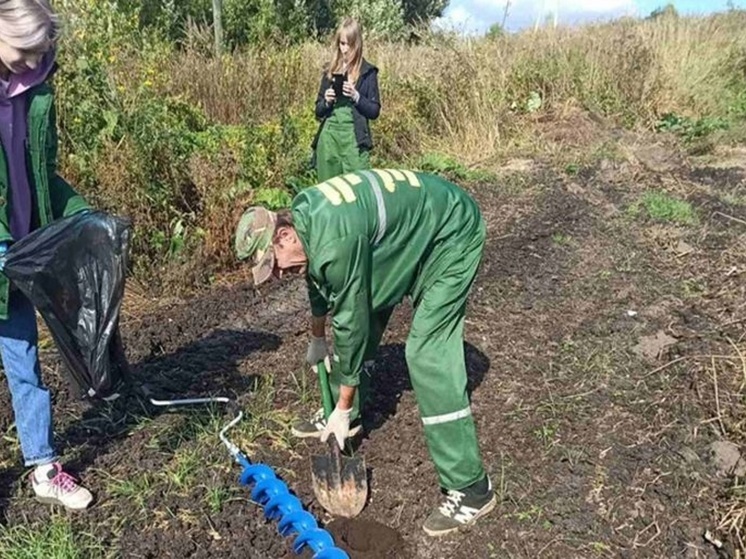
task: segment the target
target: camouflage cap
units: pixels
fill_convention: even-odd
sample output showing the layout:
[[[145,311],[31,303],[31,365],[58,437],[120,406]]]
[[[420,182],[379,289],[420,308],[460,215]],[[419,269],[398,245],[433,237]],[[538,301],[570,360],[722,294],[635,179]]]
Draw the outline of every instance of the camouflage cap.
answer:
[[[274,252],[272,245],[276,221],[276,214],[260,206],[255,206],[247,209],[240,218],[237,226],[235,240],[235,251],[239,260],[251,259],[253,265],[252,270],[255,286],[263,283],[271,276],[274,265]]]

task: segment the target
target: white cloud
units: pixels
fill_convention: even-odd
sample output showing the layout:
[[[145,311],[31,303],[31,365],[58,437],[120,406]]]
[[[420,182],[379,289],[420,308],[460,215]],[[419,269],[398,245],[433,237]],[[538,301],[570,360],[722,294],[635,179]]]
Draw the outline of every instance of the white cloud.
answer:
[[[634,0],[511,0],[505,27],[512,30],[528,27],[542,14],[551,15],[557,10],[559,24],[569,24],[606,18],[637,14],[638,10]],[[437,26],[469,32],[484,31],[494,23],[503,22],[507,0],[451,0],[443,18],[436,22]]]
[[[461,24],[468,23],[469,20],[474,18],[473,17],[470,12],[465,8],[461,6],[456,6],[450,13],[448,17],[449,22],[456,24]]]
[[[475,11],[470,10],[468,6],[457,4],[448,9],[446,14],[442,17],[435,20],[433,24],[436,28],[470,34],[476,33],[482,30],[480,25],[476,20]]]
[[[597,13],[612,12],[631,7],[635,8],[635,2],[631,0],[554,0],[560,11],[575,12],[593,12]],[[517,0],[516,4],[540,5],[542,0]],[[546,3],[551,5],[551,1]]]
[[[504,9],[507,0],[474,0],[473,4],[478,7],[493,8]]]
[[[625,8],[635,8],[635,4],[634,0],[511,0],[511,8],[522,9],[529,8],[538,9],[544,4],[550,6],[556,3],[560,11],[575,12],[579,11],[588,12],[597,12],[601,13],[610,11],[614,11]],[[490,8],[504,10],[507,0],[474,0],[473,5],[479,7]]]

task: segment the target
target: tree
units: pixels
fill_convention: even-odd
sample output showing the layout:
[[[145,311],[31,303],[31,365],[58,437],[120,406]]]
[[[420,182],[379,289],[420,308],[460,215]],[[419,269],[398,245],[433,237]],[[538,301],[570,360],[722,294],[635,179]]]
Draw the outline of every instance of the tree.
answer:
[[[490,40],[494,40],[505,35],[503,27],[500,23],[493,23],[489,28],[486,33],[486,38]]]
[[[434,18],[440,17],[448,4],[448,0],[219,0],[222,7],[222,19],[224,43],[228,50],[242,45],[272,42],[295,43],[310,38],[326,37],[344,16],[357,17],[362,23],[366,36],[380,36],[392,39],[404,39],[407,26],[430,23]],[[213,0],[112,0],[121,8],[138,13],[141,27],[156,29],[170,39],[176,41],[183,40],[189,20],[204,25],[213,25]]]
[[[139,10],[139,20],[141,27],[147,27],[156,28],[166,33],[169,38],[176,39],[181,38],[187,20],[192,20],[202,24],[212,23],[212,0],[189,0],[185,1],[173,0],[118,0],[119,8],[126,11]]]
[[[442,16],[444,11],[450,0],[401,0],[403,12],[403,19],[405,24],[410,25],[422,23],[429,23],[434,19]]]
[[[403,8],[401,0],[337,0],[334,4],[333,12],[336,26],[343,18],[349,16],[354,17],[361,22],[364,35],[368,37],[375,36],[393,38],[399,38],[405,26],[403,15]]]
[[[658,8],[654,10],[650,14],[646,19],[649,20],[655,20],[661,18],[666,18],[670,17],[674,18],[678,17],[678,13],[675,7],[672,3],[666,5]]]
[[[317,36],[325,36],[334,29],[335,23],[334,11],[332,7],[334,0],[306,0],[307,12],[311,20],[310,24],[313,34]]]

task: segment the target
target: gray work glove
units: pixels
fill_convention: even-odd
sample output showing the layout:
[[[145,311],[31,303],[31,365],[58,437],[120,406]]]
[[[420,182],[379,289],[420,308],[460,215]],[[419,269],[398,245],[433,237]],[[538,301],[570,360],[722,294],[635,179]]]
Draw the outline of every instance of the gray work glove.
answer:
[[[306,359],[307,363],[312,366],[317,364],[328,356],[328,348],[325,337],[312,337],[308,347]]]

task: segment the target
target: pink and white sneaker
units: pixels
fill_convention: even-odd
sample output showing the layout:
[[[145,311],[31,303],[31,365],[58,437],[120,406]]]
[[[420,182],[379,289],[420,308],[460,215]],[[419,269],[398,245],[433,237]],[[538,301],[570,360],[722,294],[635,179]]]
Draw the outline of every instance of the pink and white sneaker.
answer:
[[[41,503],[63,506],[68,509],[77,511],[86,509],[92,501],[92,494],[78,483],[72,476],[64,472],[60,463],[53,463],[47,473],[45,479],[38,479],[36,471],[31,474],[31,483],[37,499]]]

